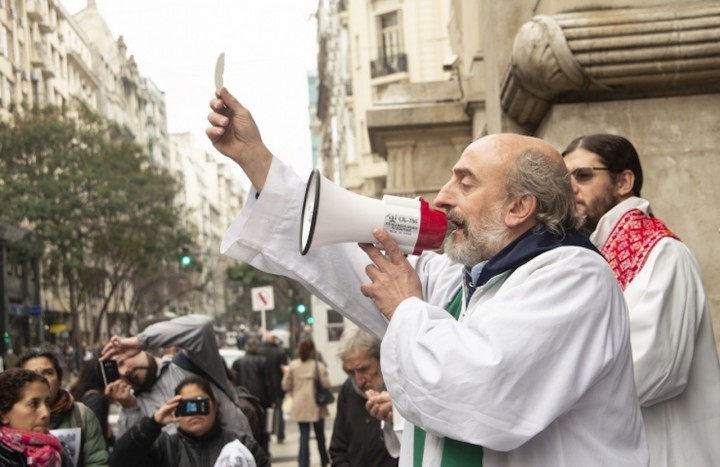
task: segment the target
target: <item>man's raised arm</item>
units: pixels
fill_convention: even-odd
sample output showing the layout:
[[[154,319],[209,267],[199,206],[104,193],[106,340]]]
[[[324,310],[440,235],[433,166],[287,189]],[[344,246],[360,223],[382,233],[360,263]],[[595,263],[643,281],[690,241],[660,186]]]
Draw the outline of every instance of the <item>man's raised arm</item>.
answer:
[[[208,116],[208,120],[211,125],[205,132],[217,150],[237,163],[242,169],[258,192],[262,191],[272,160],[272,155],[263,142],[258,128],[251,114],[226,88],[222,88],[210,102],[211,112]]]

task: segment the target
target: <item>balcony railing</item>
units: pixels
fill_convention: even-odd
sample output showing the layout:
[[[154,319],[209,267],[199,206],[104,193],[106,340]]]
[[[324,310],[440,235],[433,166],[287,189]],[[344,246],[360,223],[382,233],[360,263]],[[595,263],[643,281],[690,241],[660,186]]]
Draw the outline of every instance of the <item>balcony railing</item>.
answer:
[[[387,56],[371,61],[371,78],[375,78],[388,75],[407,71],[407,55],[403,53],[391,56]]]

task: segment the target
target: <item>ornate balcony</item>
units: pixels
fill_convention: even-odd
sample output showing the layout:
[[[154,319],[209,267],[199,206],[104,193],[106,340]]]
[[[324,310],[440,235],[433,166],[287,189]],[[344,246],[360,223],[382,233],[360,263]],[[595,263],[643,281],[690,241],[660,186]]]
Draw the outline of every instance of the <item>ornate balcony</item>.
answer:
[[[401,72],[408,72],[407,63],[407,56],[404,52],[390,56],[385,56],[375,60],[371,61],[371,78],[375,78]]]

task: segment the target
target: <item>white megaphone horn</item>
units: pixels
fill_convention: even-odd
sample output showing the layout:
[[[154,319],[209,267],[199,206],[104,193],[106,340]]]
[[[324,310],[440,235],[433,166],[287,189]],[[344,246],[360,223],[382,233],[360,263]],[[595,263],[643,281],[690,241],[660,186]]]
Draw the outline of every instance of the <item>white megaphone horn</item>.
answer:
[[[300,235],[300,251],[302,255],[307,254],[311,247],[318,247],[330,244],[351,242],[360,243],[377,243],[371,231],[377,227],[384,228],[397,243],[405,254],[418,254],[424,250],[434,250],[440,248],[444,240],[447,229],[447,220],[444,212],[430,208],[428,203],[421,198],[415,199],[386,195],[380,200],[363,196],[341,188],[323,176],[316,168],[311,174],[307,185],[302,212]]]

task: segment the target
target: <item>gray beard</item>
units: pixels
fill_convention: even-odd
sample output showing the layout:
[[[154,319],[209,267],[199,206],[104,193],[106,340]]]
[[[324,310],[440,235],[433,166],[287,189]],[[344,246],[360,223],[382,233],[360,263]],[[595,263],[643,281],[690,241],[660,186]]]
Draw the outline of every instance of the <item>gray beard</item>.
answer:
[[[471,226],[466,225],[463,231],[463,241],[459,242],[452,236],[448,236],[445,241],[444,248],[445,253],[453,260],[468,267],[472,267],[477,264],[491,259],[504,247],[507,242],[507,227],[498,219],[494,219],[477,223]]]

